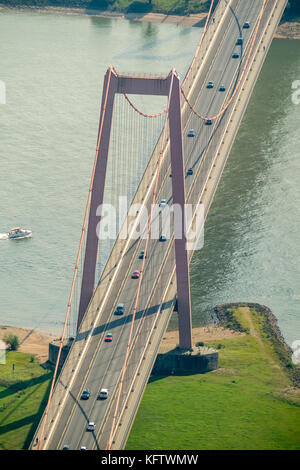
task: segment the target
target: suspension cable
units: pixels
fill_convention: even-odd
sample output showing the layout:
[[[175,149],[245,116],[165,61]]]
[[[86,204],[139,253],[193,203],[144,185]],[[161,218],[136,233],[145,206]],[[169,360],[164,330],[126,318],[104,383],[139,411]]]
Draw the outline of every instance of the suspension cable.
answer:
[[[111,430],[107,447],[107,451],[111,448],[112,440],[115,429],[115,425],[122,391],[125,374],[127,369],[127,365],[131,346],[134,325],[141,289],[143,278],[145,262],[147,255],[148,247],[150,239],[152,220],[155,202],[156,204],[159,177],[162,157],[164,149],[164,145],[166,138],[167,127],[170,98],[173,88],[174,70],[173,70],[168,98],[167,113],[164,126],[162,133],[163,136],[159,155],[156,173],[155,182],[150,213],[148,220],[148,224],[147,235],[144,253],[136,295],[131,324],[124,362],[121,376],[115,409]]]
[[[188,77],[191,72],[198,55],[207,30],[208,24],[211,16],[212,10],[214,4],[214,0],[212,0],[211,3],[210,8],[208,13],[203,31],[195,53],[190,66],[186,75],[183,82],[183,87]]]
[[[250,59],[254,46],[257,36],[259,27],[261,23],[263,14],[265,10],[266,4],[268,0],[264,0],[260,12],[255,30],[250,47],[249,52],[244,65],[241,75],[232,95],[224,107],[215,115],[211,117],[206,117],[198,113],[193,107],[188,100],[186,96],[182,86],[181,87],[181,92],[183,96],[191,111],[199,118],[205,121],[210,120],[212,121],[218,119],[225,112],[232,102],[240,86],[249,63]]]
[[[96,166],[98,159],[101,138],[102,134],[108,96],[108,91],[112,73],[116,73],[112,65],[109,69],[109,73],[108,78],[105,98],[98,136],[96,150],[90,185],[84,216],[80,240],[73,277],[69,298],[65,318],[64,325],[59,348],[54,374],[52,380],[51,387],[45,412],[42,423],[41,432],[38,438],[38,443],[37,450],[41,450],[41,445],[44,435],[45,427],[51,402],[60,359],[68,321],[75,285],[82,248],[88,216],[92,192],[95,174]]]
[[[167,112],[168,108],[167,107],[160,112],[159,112],[155,114],[146,114],[139,110],[133,103],[129,98],[127,94],[124,94],[125,99],[126,99],[132,108],[139,114],[144,117],[149,118],[153,118],[158,117]]]

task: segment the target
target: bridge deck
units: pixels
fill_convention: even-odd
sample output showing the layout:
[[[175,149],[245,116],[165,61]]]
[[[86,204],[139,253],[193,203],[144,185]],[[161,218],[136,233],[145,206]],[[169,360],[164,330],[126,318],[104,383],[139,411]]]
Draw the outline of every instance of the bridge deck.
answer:
[[[82,323],[81,328],[57,383],[49,413],[42,448],[59,449],[66,444],[75,449],[85,446],[89,449],[106,449],[109,440],[119,382],[124,360],[137,284],[129,275],[142,266],[137,254],[144,248],[144,240],[117,240]],[[237,131],[282,13],[286,4],[285,0],[268,0],[248,69],[241,86],[232,103],[222,117],[208,126],[191,112],[182,99],[182,115],[184,134],[185,168],[193,168],[193,175],[186,176],[186,194],[188,203],[203,203],[207,215]],[[140,310],[137,314],[134,330],[134,340],[123,385],[118,418],[112,448],[119,449],[124,447],[138,406],[158,351],[159,345],[173,310],[176,293],[174,239],[163,242],[154,239],[150,241],[140,299]],[[215,14],[215,23],[211,23],[207,32],[207,41],[203,43],[193,81],[187,84],[185,92],[195,109],[203,115],[216,115],[230,97],[243,66],[263,0],[244,1],[236,0],[225,1],[221,0]],[[154,169],[157,159],[157,149],[151,159],[135,196],[137,202],[143,201],[149,209],[151,202]],[[172,200],[169,149],[167,147],[161,170],[158,199]],[[97,394],[102,387],[109,389],[109,398],[104,401],[97,400]],[[118,302],[125,304],[125,314],[120,317],[113,315]],[[80,397],[83,388],[87,388],[92,392],[89,400],[81,402]],[[96,425],[95,432],[86,432],[87,421],[94,421]],[[113,342],[105,343],[104,337],[106,332],[113,333]],[[242,60],[232,59],[232,53],[236,50],[242,53]],[[196,138],[187,138],[187,132],[191,128],[196,130]],[[215,84],[214,89],[206,89],[206,83],[212,79]],[[237,38],[243,36],[243,46],[236,46]],[[223,82],[227,88],[225,92],[217,91]],[[249,21],[250,29],[242,29],[244,21]],[[246,150],[242,158],[247,158]]]

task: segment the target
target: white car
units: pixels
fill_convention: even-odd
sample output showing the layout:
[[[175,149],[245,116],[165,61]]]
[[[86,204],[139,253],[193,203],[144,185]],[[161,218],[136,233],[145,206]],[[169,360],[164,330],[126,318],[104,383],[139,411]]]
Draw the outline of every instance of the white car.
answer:
[[[166,207],[167,203],[166,199],[162,199],[159,205],[160,208],[162,208]]]
[[[100,391],[99,395],[99,399],[107,399],[108,397],[108,389],[102,388]]]
[[[95,423],[93,422],[89,422],[87,427],[87,431],[94,431],[95,429]]]

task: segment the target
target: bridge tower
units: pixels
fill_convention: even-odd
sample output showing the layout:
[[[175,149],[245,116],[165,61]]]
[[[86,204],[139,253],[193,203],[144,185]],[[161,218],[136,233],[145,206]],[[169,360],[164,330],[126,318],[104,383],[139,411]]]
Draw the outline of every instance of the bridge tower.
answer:
[[[186,248],[186,239],[185,228],[186,222],[185,199],[185,179],[180,98],[180,86],[179,77],[174,69],[166,78],[143,77],[119,75],[112,66],[107,70],[104,80],[98,137],[97,156],[93,182],[90,206],[83,271],[77,326],[78,329],[94,292],[98,246],[98,238],[96,229],[101,219],[101,215],[97,209],[103,203],[109,145],[111,129],[114,100],[116,93],[146,95],[169,96],[169,117],[170,153],[171,159],[173,203],[179,205],[182,211],[181,238],[175,238],[176,275],[177,281],[177,305],[179,325],[179,343],[181,348],[192,348],[192,326],[188,252]]]

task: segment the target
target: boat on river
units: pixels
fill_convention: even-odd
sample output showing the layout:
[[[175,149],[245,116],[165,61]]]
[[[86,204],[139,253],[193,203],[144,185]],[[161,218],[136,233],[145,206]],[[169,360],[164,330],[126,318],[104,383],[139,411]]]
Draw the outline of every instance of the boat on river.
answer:
[[[20,227],[14,227],[16,228],[12,228],[8,235],[8,238],[11,239],[19,239],[28,238],[32,236],[32,231],[30,230],[21,229]]]

